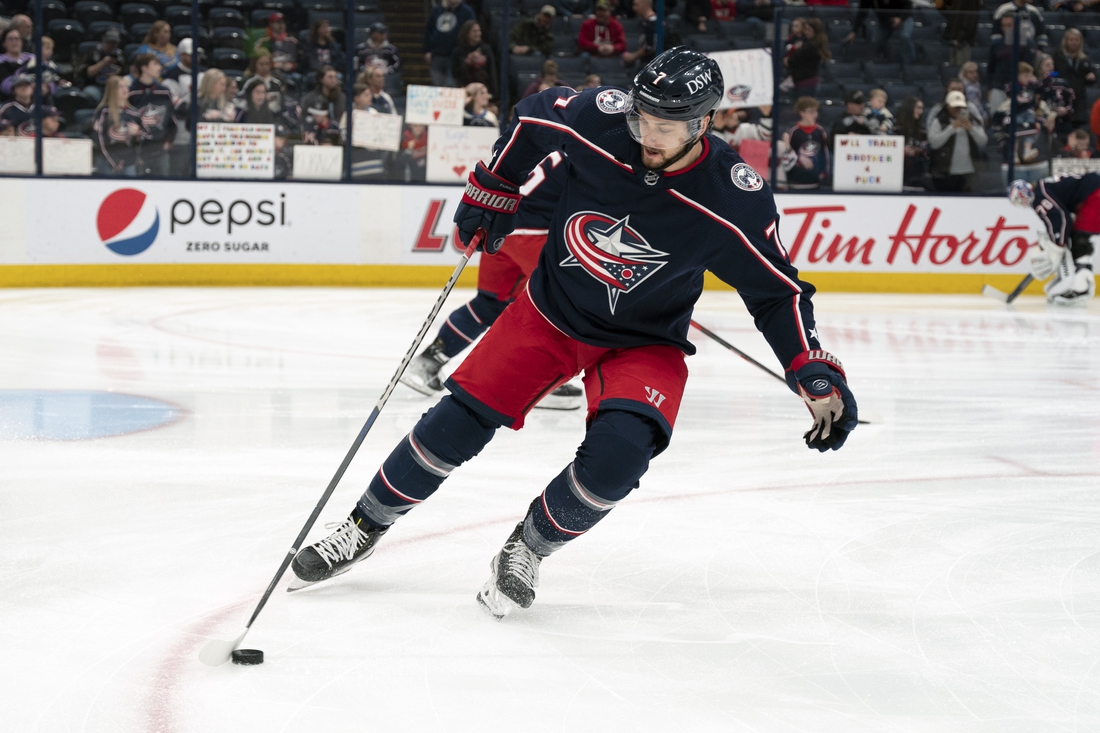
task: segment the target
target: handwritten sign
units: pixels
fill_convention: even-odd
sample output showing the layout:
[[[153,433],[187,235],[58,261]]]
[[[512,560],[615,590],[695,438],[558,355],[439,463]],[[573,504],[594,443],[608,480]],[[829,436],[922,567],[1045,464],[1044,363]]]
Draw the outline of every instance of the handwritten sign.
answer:
[[[342,176],[343,164],[343,147],[328,145],[317,146],[302,144],[293,147],[293,178],[297,180],[340,180]]]
[[[451,88],[409,85],[407,89],[406,108],[406,122],[410,124],[461,126],[463,122],[463,113],[465,102],[465,90],[458,88]]]
[[[430,126],[428,130],[428,147],[426,180],[430,182],[453,183],[464,183],[479,160],[488,163],[492,155],[492,146],[499,136],[499,132],[495,128]]]
[[[45,175],[63,175],[90,176],[92,172],[92,162],[93,148],[91,140],[84,139],[45,138],[43,142],[43,171]]]
[[[354,110],[353,117],[352,144],[356,147],[374,150],[392,151],[399,151],[403,126],[402,117],[398,115],[380,114],[362,110]]]
[[[1056,177],[1066,175],[1083,175],[1090,172],[1100,172],[1100,159],[1055,158],[1051,162],[1051,174]]]
[[[197,178],[239,178],[270,179],[274,178],[274,124],[199,123],[196,136],[197,146]]]
[[[0,173],[32,175],[36,173],[35,151],[34,138],[10,137],[0,137]]]
[[[833,186],[836,191],[898,192],[902,191],[904,159],[904,136],[862,135],[837,135],[835,139],[835,152]]]
[[[773,60],[770,51],[766,49],[749,49],[745,50],[717,52],[706,54],[720,66],[725,83],[725,87],[719,109],[756,107],[763,105],[771,105],[773,101]]]

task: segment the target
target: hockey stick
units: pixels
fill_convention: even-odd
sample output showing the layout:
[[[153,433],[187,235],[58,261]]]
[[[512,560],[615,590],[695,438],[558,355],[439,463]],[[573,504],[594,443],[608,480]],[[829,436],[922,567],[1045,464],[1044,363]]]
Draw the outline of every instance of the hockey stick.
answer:
[[[240,634],[234,640],[211,640],[204,646],[199,655],[200,661],[210,666],[218,666],[229,660],[233,652],[241,643],[268,600],[350,464],[392,393],[471,257],[486,235],[485,230],[479,229],[464,252],[462,257],[390,381],[318,502],[279,567],[276,573]]]
[[[780,375],[731,344],[710,330],[693,320],[689,323],[698,330],[718,343],[738,355],[745,360],[762,370],[776,379],[786,385],[786,380]],[[865,420],[858,420],[858,424],[872,424]]]
[[[1009,295],[987,284],[983,285],[981,293],[986,296],[996,299],[1006,304],[1011,304],[1031,283],[1034,279],[1034,275],[1028,274]]]

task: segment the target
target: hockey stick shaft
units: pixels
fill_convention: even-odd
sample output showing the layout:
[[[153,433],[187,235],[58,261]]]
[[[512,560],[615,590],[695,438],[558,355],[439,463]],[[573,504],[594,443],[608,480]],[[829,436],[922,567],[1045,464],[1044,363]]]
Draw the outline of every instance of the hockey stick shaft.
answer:
[[[691,325],[704,334],[750,363],[759,368],[773,377],[786,385],[786,380],[777,373],[767,367],[705,327],[693,320],[690,320]],[[867,420],[858,420],[858,424],[870,424]]]
[[[1006,302],[1007,303],[1012,303],[1031,283],[1034,279],[1034,275],[1028,274],[1008,296]]]
[[[248,631],[262,610],[334,491],[381,412],[449,295],[453,289],[465,267],[485,236],[484,230],[478,230],[463,254],[459,262],[394,374],[344,458],[288,552],[245,626],[244,633]],[[243,640],[243,633],[236,641],[235,646]]]

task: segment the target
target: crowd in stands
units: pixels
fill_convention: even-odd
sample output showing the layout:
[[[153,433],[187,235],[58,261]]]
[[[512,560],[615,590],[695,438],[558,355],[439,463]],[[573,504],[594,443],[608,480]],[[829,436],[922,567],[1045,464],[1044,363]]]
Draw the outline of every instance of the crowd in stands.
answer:
[[[285,173],[295,144],[341,145],[347,136],[348,109],[403,114],[402,54],[423,53],[433,85],[466,89],[465,125],[498,126],[506,111],[500,107],[553,86],[627,86],[634,72],[654,56],[660,34],[666,47],[683,42],[703,52],[772,47],[776,30],[774,0],[667,0],[665,25],[660,28],[652,0],[514,0],[515,16],[504,18],[493,0],[438,0],[427,15],[422,48],[396,49],[378,9],[357,6],[355,29],[343,28],[342,0],[240,0],[234,3],[204,0],[199,44],[190,37],[190,4],[118,3],[114,0],[48,1],[55,12],[44,27],[42,85],[44,136],[89,136],[96,144],[96,171],[104,175],[186,176],[190,170],[191,84],[197,83],[200,122],[259,122],[273,125]],[[830,186],[837,134],[904,135],[905,186],[914,190],[961,191],[997,188],[1009,159],[1026,176],[1045,174],[1053,156],[1091,157],[1100,128],[1100,97],[1088,49],[1100,46],[1100,15],[1089,2],[1054,0],[1049,7],[1024,0],[813,0],[784,4],[779,43],[783,73],[776,102],[779,186],[801,189]],[[0,135],[35,135],[33,29],[28,0],[0,0]],[[352,168],[356,178],[423,179],[427,131],[411,124],[405,128],[399,154],[354,149]],[[748,157],[771,145],[772,109],[723,110],[714,121],[714,131]],[[346,73],[353,74],[353,99],[346,99]],[[500,69],[506,58],[510,72],[502,90]]]

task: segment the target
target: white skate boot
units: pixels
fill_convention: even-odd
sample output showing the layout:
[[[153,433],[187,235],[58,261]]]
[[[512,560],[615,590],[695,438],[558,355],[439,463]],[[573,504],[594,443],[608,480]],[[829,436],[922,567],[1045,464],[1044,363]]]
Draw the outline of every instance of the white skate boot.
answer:
[[[529,548],[523,540],[523,522],[520,522],[507,540],[503,548],[492,560],[490,566],[492,574],[477,596],[477,600],[484,610],[498,620],[503,618],[516,608],[529,608],[535,599],[535,589],[538,585],[538,571],[542,557]]]
[[[1070,259],[1067,254],[1054,277],[1044,288],[1049,304],[1074,307],[1087,307],[1088,302],[1093,296],[1095,292],[1095,279],[1092,269],[1091,255],[1082,257],[1074,263],[1069,263]]]
[[[437,339],[420,354],[412,359],[400,379],[401,383],[427,396],[433,396],[443,391],[444,388],[439,378],[439,374],[442,367],[450,359],[443,354],[443,345],[441,340]]]

